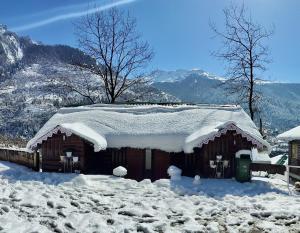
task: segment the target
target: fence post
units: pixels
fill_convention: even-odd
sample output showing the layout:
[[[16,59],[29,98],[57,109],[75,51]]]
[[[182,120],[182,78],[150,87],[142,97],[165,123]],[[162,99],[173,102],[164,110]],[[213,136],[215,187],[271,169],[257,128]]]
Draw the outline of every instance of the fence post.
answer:
[[[286,165],[286,176],[287,182],[286,180],[287,183],[287,187],[290,194],[290,187],[289,180],[290,182],[289,173],[289,165]]]

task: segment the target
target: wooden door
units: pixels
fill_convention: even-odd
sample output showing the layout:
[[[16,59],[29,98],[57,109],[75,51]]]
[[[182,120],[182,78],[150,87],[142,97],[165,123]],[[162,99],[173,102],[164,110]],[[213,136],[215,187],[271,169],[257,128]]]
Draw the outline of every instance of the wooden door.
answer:
[[[164,178],[168,178],[167,170],[170,165],[170,154],[166,152],[158,150],[152,150],[152,180],[155,180]]]
[[[94,174],[99,174],[108,175],[112,174],[112,153],[110,149],[105,150],[97,152],[94,152],[93,146],[86,144],[85,152],[86,156],[86,163],[85,170],[87,173]]]
[[[127,173],[128,171],[127,177],[133,179],[140,181],[140,180],[144,179],[145,165],[145,150],[129,148],[127,148]]]

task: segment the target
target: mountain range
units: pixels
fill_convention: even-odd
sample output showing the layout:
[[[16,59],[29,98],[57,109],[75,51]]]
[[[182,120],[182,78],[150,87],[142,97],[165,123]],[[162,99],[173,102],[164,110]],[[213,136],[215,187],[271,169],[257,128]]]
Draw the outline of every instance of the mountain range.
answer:
[[[210,104],[240,104],[237,96],[228,95],[226,88],[222,85],[225,79],[221,77],[213,75],[201,70],[179,70],[175,71],[157,71],[153,76],[153,86],[180,99],[184,102]],[[296,126],[300,124],[300,84],[296,83],[263,82],[262,82],[258,84],[259,90],[262,94],[261,112],[260,115],[265,126],[270,129],[275,134]],[[243,104],[242,105],[246,110],[247,108]]]
[[[80,70],[73,66],[74,62],[95,63],[93,59],[78,49],[63,45],[46,45],[35,42],[28,37],[20,37],[15,33],[8,31],[6,27],[0,25],[0,134],[15,137],[29,138],[61,107],[73,105],[90,104],[89,100],[76,92],[65,88],[66,80],[83,93],[87,82],[90,86],[91,96],[95,102],[105,101],[103,85],[100,79],[94,75]],[[188,70],[181,69],[174,71],[156,71],[150,77],[151,82],[132,90],[128,90],[120,101],[127,101],[132,100],[142,102],[180,102],[214,104],[238,104],[238,99],[233,96],[228,96],[222,84],[225,78],[198,69]],[[259,84],[264,96],[262,106],[261,117],[265,126],[274,134],[295,126],[300,123],[300,84],[263,82]]]
[[[6,26],[0,25],[0,134],[12,137],[17,137],[28,138],[32,137],[43,124],[61,107],[88,104],[92,103],[80,94],[85,92],[88,84],[91,98],[96,102],[105,101],[105,96],[101,79],[90,73],[81,71],[72,64],[77,63],[94,64],[95,60],[86,55],[78,49],[63,45],[56,45],[52,46],[34,42],[34,41],[27,37],[20,37],[16,34],[7,30]],[[120,101],[125,101],[129,100],[158,102],[179,101],[177,98],[163,92],[150,85],[143,85],[134,90],[128,90]],[[73,86],[77,91],[67,87],[67,83]]]

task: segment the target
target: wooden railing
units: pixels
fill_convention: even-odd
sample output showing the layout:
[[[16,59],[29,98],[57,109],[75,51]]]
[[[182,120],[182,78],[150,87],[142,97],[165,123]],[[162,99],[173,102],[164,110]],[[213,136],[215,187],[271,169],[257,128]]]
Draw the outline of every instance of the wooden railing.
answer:
[[[17,164],[25,166],[34,170],[39,170],[39,158],[37,153],[31,153],[27,151],[24,149],[16,149],[4,148],[0,148],[0,160],[12,162]]]
[[[296,170],[298,170],[298,174],[300,174],[300,166],[292,165],[286,165],[286,176],[288,188],[289,188],[290,179],[291,177],[297,179],[295,180],[299,180],[300,178],[300,176],[296,174],[295,173],[296,177],[293,177],[293,175],[291,175],[291,169]]]
[[[284,175],[286,170],[286,166],[284,165],[271,164],[257,163],[252,163],[251,166],[251,170],[254,171],[264,171],[268,173],[269,174],[280,174]]]

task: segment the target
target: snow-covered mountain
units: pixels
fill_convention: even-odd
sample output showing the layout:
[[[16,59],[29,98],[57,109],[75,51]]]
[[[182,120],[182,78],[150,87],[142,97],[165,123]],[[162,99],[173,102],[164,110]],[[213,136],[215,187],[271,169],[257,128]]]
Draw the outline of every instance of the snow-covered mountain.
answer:
[[[239,103],[237,97],[227,95],[223,83],[224,79],[217,76],[211,75],[201,70],[180,70],[178,71],[160,71],[152,77],[154,81],[153,86],[180,99],[185,102],[198,103],[218,104]],[[283,131],[300,124],[300,84],[296,83],[263,82],[259,84],[259,89],[263,94],[262,111],[261,116],[263,121],[275,134],[279,131]]]
[[[151,77],[154,83],[155,82],[178,82],[183,80],[187,78],[186,77],[193,75],[195,75],[209,79],[216,80],[224,81],[225,80],[223,77],[219,77],[213,74],[211,74],[203,70],[199,69],[186,70],[184,69],[179,69],[175,71],[170,71],[158,70],[152,73]]]
[[[79,50],[65,45],[50,46],[37,43],[26,37],[19,37],[14,33],[7,30],[5,26],[0,26],[0,131],[1,135],[32,137],[41,126],[47,120],[62,106],[85,104],[90,102],[74,92],[68,92],[61,84],[59,80],[69,79],[79,87],[84,87],[85,76],[92,82],[91,90],[96,101],[102,101],[105,97],[103,91],[99,93],[99,86],[101,82],[97,77],[77,70],[72,64],[76,62],[94,63],[94,60]],[[187,70],[182,69],[174,71],[157,71],[151,76],[152,86],[142,86],[137,90],[128,90],[125,96],[125,100],[132,99],[141,101],[162,102],[177,102],[181,100],[185,102],[216,104],[239,103],[235,97],[228,97],[222,85],[224,78],[209,73],[199,69]],[[299,125],[300,121],[300,84],[294,84],[265,82],[259,84],[264,96],[262,119],[275,133]]]
[[[18,38],[14,33],[7,31],[6,27],[4,25],[0,25],[0,54],[1,62],[4,66],[5,65],[13,64],[22,59],[23,55],[23,50],[22,52],[21,44]]]
[[[20,37],[14,33],[7,30],[5,26],[0,26],[0,114],[0,133],[9,136],[20,136],[28,138],[32,137],[35,133],[60,107],[72,105],[89,104],[88,100],[75,92],[71,92],[62,85],[62,81],[68,80],[80,90],[83,92],[87,81],[95,103],[105,99],[104,90],[100,91],[102,83],[100,79],[94,75],[81,71],[72,65],[77,62],[94,63],[94,60],[79,50],[68,46],[62,45],[49,46],[33,42],[30,38],[24,37]],[[123,99],[127,100],[135,99],[133,100],[159,102],[178,101],[178,99],[151,86],[140,86],[137,90],[128,90]]]

